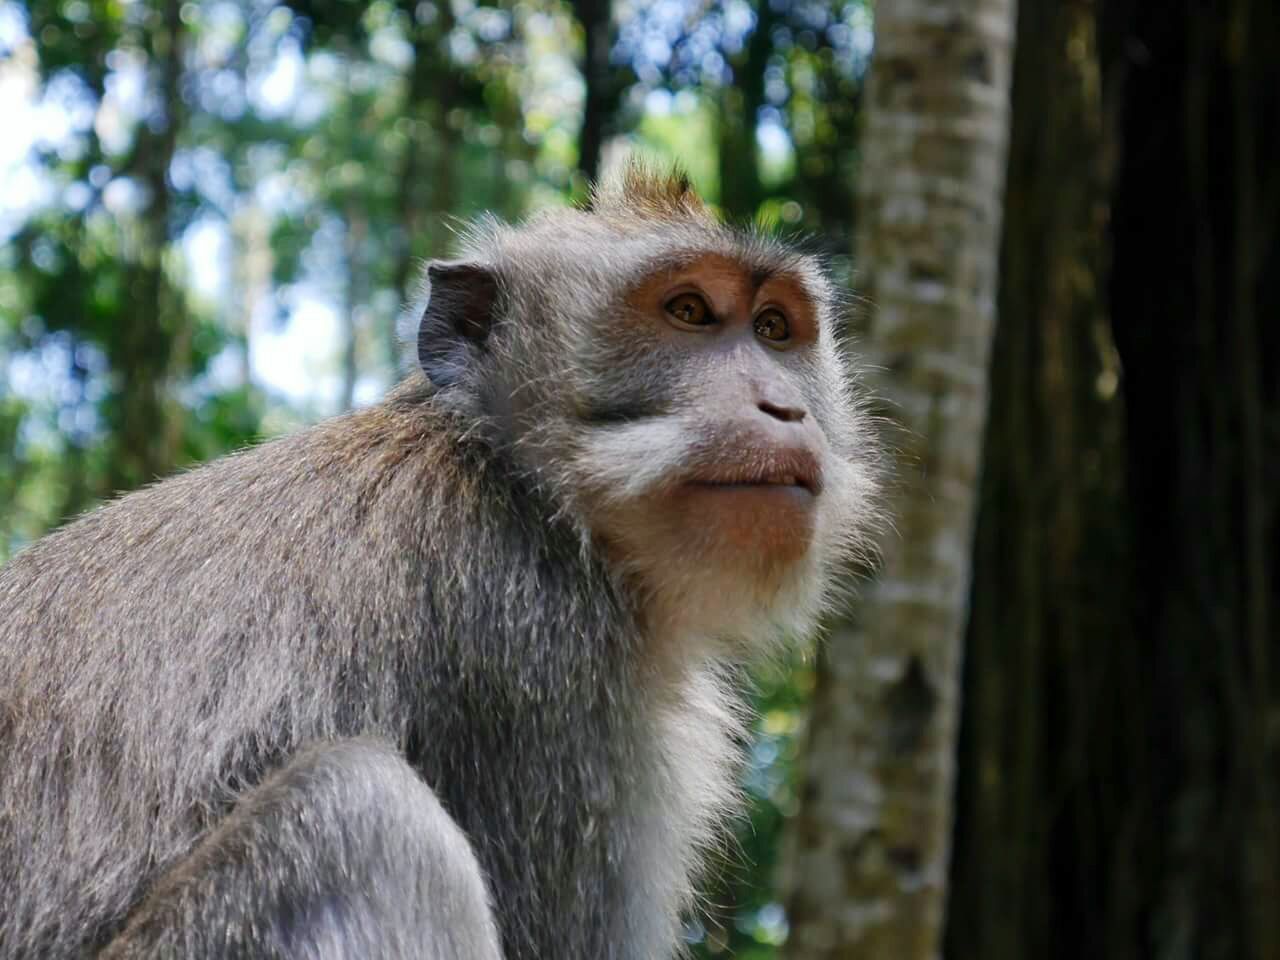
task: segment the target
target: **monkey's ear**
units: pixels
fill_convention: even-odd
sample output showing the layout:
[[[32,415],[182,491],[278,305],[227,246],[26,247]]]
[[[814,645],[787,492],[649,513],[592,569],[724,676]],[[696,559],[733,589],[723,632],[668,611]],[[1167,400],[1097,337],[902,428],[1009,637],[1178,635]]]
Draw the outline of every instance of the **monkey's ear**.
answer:
[[[440,387],[453,386],[464,375],[483,346],[490,332],[497,295],[497,282],[491,271],[481,265],[463,261],[434,261],[426,268],[429,287],[428,301],[419,323],[417,342],[419,364],[430,380]]]

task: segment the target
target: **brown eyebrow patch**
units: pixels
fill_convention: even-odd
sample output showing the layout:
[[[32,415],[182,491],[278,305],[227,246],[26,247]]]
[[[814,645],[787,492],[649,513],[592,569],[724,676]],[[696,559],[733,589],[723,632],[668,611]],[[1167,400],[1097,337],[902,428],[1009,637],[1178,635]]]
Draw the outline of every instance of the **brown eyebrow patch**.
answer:
[[[722,318],[736,311],[740,317],[766,302],[781,306],[791,319],[802,339],[816,339],[818,335],[818,304],[801,276],[783,264],[771,266],[754,259],[717,253],[706,253],[701,255],[681,256],[653,263],[648,273],[626,292],[625,301],[630,307],[641,310],[660,309],[665,294],[682,281],[689,281],[706,295],[713,313]]]

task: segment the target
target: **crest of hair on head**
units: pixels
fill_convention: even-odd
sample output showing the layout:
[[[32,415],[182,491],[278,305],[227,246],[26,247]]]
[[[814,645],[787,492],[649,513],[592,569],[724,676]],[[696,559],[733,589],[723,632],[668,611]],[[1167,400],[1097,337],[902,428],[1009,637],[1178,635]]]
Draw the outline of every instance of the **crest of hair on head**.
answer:
[[[591,212],[606,218],[632,221],[637,219],[655,222],[693,220],[714,224],[714,216],[696,192],[687,173],[677,165],[663,167],[636,157],[631,157],[607,174],[594,187],[589,205]]]

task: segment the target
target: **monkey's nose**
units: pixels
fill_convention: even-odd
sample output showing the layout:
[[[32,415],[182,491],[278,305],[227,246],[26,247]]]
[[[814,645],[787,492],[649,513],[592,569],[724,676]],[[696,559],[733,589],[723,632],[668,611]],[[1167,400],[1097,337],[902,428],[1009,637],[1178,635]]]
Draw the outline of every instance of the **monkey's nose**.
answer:
[[[801,422],[807,417],[807,411],[801,407],[778,404],[767,400],[763,400],[758,403],[758,409],[767,415],[782,422],[797,423]]]

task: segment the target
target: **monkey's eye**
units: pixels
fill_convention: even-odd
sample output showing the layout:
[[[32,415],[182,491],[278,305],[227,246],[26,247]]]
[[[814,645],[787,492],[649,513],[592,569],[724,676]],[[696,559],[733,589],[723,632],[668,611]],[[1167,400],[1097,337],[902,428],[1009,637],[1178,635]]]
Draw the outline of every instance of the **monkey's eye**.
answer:
[[[676,296],[666,303],[665,308],[669,315],[684,325],[696,327],[709,325],[715,322],[715,318],[705,300],[696,293],[683,293]]]
[[[782,312],[776,309],[766,309],[756,316],[753,323],[754,333],[763,339],[776,343],[785,342],[790,338],[790,330],[788,321]]]

